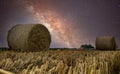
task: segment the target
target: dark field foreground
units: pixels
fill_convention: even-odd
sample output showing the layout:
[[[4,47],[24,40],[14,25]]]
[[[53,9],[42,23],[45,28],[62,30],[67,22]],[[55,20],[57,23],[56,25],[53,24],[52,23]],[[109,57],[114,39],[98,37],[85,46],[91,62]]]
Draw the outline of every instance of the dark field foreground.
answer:
[[[32,52],[24,52],[6,51],[0,51],[0,69],[6,70],[12,72],[16,74],[120,74],[120,51],[104,51],[86,50],[47,50],[49,51]]]

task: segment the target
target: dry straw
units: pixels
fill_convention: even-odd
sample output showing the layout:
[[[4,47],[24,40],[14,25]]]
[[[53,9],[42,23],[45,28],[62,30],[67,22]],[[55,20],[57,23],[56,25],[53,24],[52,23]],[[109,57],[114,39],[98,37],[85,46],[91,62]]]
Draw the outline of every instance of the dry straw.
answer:
[[[1,69],[0,70],[0,74],[14,74],[16,73],[12,73],[12,72]]]
[[[6,52],[4,51],[4,52],[0,52],[0,55],[1,55],[0,60],[2,61],[0,62],[0,68],[8,71],[10,71],[16,74],[119,74],[120,73],[120,51],[89,51],[89,52],[86,52],[86,51],[83,52],[83,51],[81,52],[81,51],[78,51],[77,52],[73,50],[73,51],[70,51],[68,50],[68,51],[65,51],[63,50],[63,51],[59,51],[59,52],[57,50],[54,50],[54,51],[41,51],[41,52],[33,52],[31,53],[31,52],[29,52],[27,53],[27,52],[14,52],[14,51],[6,51]],[[64,61],[64,59],[59,56],[61,56],[64,57],[65,59],[68,59],[70,63],[71,63],[71,61],[74,61],[74,63],[71,64],[69,66],[68,61]],[[65,56],[71,56],[71,59],[74,58],[74,60],[69,60],[70,58],[69,57],[65,57]],[[91,56],[84,56],[84,54],[91,55]],[[95,53],[97,53],[96,55]]]
[[[51,42],[51,38],[50,34],[48,30],[44,25],[40,24],[27,24],[23,25],[17,25],[11,28],[11,30],[9,30],[7,39],[8,41],[8,46],[12,49],[14,49],[18,51],[18,50],[23,51],[37,51],[49,49],[50,44]]]

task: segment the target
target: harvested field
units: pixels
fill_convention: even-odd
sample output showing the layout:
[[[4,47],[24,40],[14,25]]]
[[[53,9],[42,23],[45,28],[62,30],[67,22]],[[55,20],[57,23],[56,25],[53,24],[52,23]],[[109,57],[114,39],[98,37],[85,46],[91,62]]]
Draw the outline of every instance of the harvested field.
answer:
[[[16,74],[119,74],[120,72],[120,51],[105,51],[85,50],[62,50],[58,49],[60,50],[51,50],[36,52],[24,52],[6,51],[0,51],[0,67],[1,69],[9,71]]]

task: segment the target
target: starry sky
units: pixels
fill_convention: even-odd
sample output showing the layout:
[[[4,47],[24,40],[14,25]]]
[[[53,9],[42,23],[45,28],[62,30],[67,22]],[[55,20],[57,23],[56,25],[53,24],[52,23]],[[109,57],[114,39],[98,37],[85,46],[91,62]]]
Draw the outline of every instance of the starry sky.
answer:
[[[117,39],[116,40],[118,47],[120,47],[120,0],[0,0],[0,46],[3,47],[7,47],[7,33],[10,28],[11,30],[11,27],[17,24],[23,24],[40,23],[45,25],[51,33],[52,39],[51,47],[55,48],[58,47],[60,48],[61,47],[77,48],[81,46],[83,44],[92,44],[94,47],[95,43],[95,40],[97,36],[113,36]]]

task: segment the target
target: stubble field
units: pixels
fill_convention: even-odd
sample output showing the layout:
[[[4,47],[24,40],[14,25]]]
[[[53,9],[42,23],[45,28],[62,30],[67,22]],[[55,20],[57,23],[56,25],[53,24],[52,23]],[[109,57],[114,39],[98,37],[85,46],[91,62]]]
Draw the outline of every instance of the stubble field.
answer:
[[[51,50],[36,52],[26,52],[8,51],[0,51],[0,69],[4,70],[9,71],[16,74],[119,74],[120,72],[120,51],[106,51],[88,50],[62,50],[58,49],[60,50]]]

